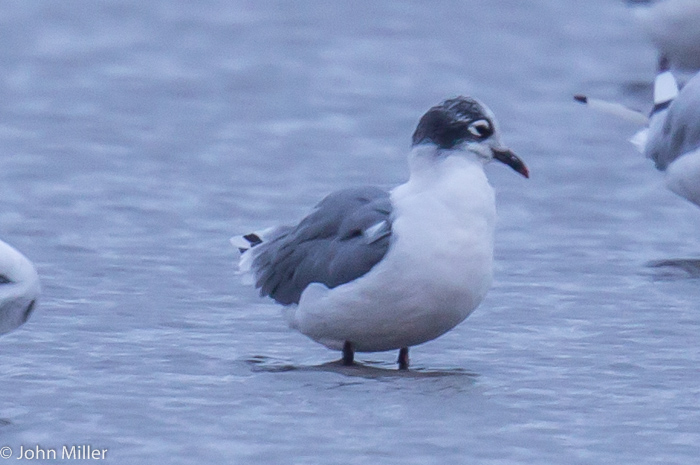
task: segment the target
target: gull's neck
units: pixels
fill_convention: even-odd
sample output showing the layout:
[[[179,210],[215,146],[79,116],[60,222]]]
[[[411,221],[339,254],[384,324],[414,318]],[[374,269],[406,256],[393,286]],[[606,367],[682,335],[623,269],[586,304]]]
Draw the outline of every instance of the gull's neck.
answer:
[[[409,156],[410,176],[408,182],[393,189],[391,196],[396,215],[406,214],[411,215],[411,208],[421,211],[435,210],[431,217],[440,212],[445,213],[449,211],[451,216],[462,218],[469,222],[474,217],[486,217],[491,224],[495,219],[495,202],[493,190],[486,177],[484,170],[484,163],[478,155],[463,151],[458,153],[436,152],[434,146],[418,146],[413,148]]]
[[[424,144],[413,147],[408,157],[408,162],[410,174],[409,182],[416,184],[434,184],[439,182],[447,177],[451,177],[464,171],[474,171],[483,173],[484,162],[482,158],[473,153],[461,150],[444,150],[430,144]]]

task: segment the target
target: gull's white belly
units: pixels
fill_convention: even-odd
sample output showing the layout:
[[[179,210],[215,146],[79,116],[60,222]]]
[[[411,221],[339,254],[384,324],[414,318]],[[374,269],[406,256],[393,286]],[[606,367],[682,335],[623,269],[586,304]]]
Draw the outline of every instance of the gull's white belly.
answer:
[[[321,284],[312,284],[304,293],[298,307],[289,310],[295,312],[293,326],[306,335],[331,348],[340,350],[345,341],[351,341],[357,351],[383,351],[416,345],[434,339],[453,328],[467,317],[480,303],[491,284],[492,268],[490,257],[462,257],[470,261],[470,266],[459,266],[446,262],[443,269],[430,264],[404,263],[396,256],[387,256],[385,260],[360,279],[329,290]]]

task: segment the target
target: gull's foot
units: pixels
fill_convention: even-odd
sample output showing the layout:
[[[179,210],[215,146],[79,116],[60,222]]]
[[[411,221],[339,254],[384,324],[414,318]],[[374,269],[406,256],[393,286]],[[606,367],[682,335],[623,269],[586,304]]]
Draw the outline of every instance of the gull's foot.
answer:
[[[342,364],[346,366],[350,366],[354,365],[354,347],[350,341],[345,341],[342,352]]]
[[[405,347],[400,349],[398,360],[397,360],[399,367],[400,370],[407,370],[409,366],[409,361],[408,348]]]

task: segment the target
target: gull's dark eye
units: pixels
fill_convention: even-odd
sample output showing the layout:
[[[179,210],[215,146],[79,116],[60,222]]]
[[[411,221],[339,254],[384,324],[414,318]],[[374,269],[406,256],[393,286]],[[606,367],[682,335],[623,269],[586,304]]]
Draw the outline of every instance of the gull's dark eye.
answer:
[[[480,139],[485,139],[493,134],[493,130],[490,123],[486,119],[481,119],[471,123],[468,127],[469,132],[476,137]]]

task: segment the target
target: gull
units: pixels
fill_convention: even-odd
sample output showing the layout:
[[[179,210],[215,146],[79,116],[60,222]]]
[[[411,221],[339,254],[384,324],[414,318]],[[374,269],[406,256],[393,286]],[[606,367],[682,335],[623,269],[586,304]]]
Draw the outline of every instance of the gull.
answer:
[[[632,110],[626,109],[621,105],[579,95],[575,96],[576,100],[598,110],[618,115],[630,120],[642,121],[647,125],[635,134],[630,140],[645,156],[653,161],[657,169],[664,173],[666,186],[674,193],[700,206],[700,72],[692,77],[680,91],[677,81],[669,68],[668,59],[662,58],[659,64],[659,70],[654,83],[654,104],[648,118]]]
[[[658,49],[661,56],[666,58],[676,67],[682,69],[700,69],[700,0],[665,0],[654,2],[647,6],[634,7],[634,15],[637,22]]]
[[[0,241],[0,335],[12,331],[26,322],[34,310],[40,290],[39,280],[35,269],[31,262],[23,255],[5,242]]]
[[[262,296],[268,296],[283,305],[283,314],[290,327],[331,349],[342,351],[342,364],[353,365],[355,352],[373,352],[399,350],[399,369],[408,369],[408,348],[435,339],[453,328],[469,316],[484,298],[492,282],[494,235],[496,213],[494,192],[485,175],[484,164],[496,159],[528,178],[528,169],[518,157],[501,143],[498,125],[491,110],[476,99],[461,96],[432,107],[422,116],[412,137],[412,146],[408,158],[410,173],[408,181],[388,192],[375,187],[348,188],[328,195],[298,225],[278,227],[232,238],[230,242],[241,251],[239,271],[252,277]]]
[[[648,127],[637,133],[631,141],[648,157],[654,161],[656,168],[665,173],[665,183],[671,191],[700,207],[700,72],[691,78],[679,92],[673,73],[667,70],[662,72],[655,78],[654,107],[650,116]]]

